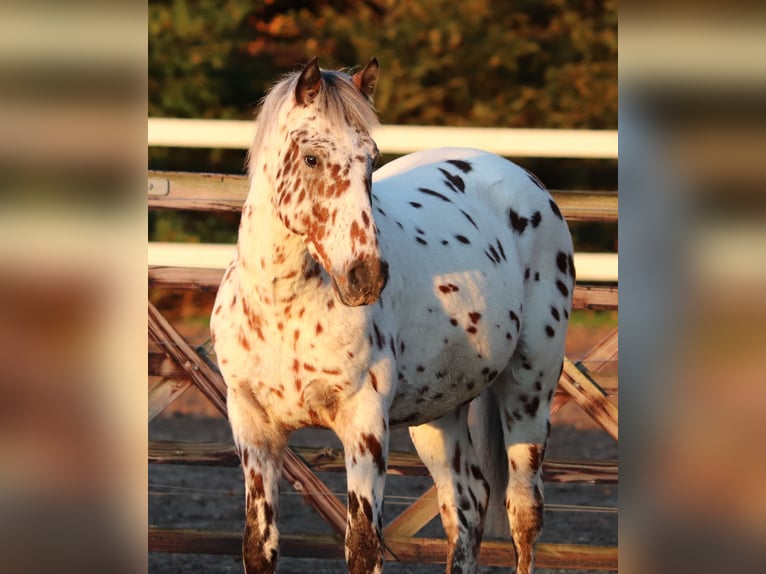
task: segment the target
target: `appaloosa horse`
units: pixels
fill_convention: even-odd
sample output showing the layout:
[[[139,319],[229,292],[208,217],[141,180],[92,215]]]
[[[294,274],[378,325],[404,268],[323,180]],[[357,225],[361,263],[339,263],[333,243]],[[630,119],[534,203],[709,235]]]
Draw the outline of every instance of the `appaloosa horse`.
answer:
[[[219,364],[228,386],[228,411],[246,482],[246,522],[243,544],[244,569],[250,573],[275,572],[278,557],[277,502],[282,453],[293,430],[312,425],[331,428],[344,444],[348,493],[346,556],[349,571],[360,574],[383,571],[382,511],[390,426],[408,425],[415,447],[437,485],[441,516],[449,545],[447,572],[475,572],[493,480],[499,507],[504,504],[517,555],[518,572],[527,574],[534,569],[534,545],[543,524],[541,466],[549,433],[549,404],[561,371],[565,337],[575,279],[570,233],[559,209],[538,179],[507,160],[475,149],[439,149],[407,155],[372,173],[379,153],[370,133],[378,121],[371,102],[380,69],[375,58],[355,75],[319,69],[315,58],[300,71],[284,77],[264,99],[249,159],[250,191],[243,208],[236,254],[220,285],[211,323]]]

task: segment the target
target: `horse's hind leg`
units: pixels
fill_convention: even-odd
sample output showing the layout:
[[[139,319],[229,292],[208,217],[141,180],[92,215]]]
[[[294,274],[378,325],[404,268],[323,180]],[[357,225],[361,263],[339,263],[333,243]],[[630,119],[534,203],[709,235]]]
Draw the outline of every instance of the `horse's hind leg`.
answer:
[[[556,354],[555,362],[528,355],[519,350],[509,366],[492,387],[498,402],[508,462],[508,479],[505,501],[513,541],[517,556],[517,574],[529,574],[534,571],[535,543],[542,529],[544,512],[543,501],[542,465],[550,431],[550,401],[561,371],[561,354]]]
[[[282,466],[283,450],[288,437],[272,425],[268,415],[262,408],[253,406],[255,402],[248,399],[244,401],[232,400],[232,391],[230,388],[228,403],[230,420],[235,442],[237,446],[245,479],[246,495],[246,518],[242,548],[244,571],[249,574],[270,574],[276,571],[279,548],[279,533],[277,527],[279,480]]]
[[[467,421],[468,405],[464,405],[452,413],[434,421],[410,429],[410,434],[418,453],[434,480],[437,490],[441,516],[450,549],[447,562],[447,574],[466,574],[478,571],[480,547],[489,493],[489,487],[481,472],[468,430]]]

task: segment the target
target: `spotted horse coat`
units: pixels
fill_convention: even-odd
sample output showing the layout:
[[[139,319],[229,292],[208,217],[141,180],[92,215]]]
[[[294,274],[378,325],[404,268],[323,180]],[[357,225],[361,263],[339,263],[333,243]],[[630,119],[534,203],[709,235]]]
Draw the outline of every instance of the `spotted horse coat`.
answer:
[[[373,172],[379,151],[369,133],[378,124],[371,102],[379,71],[375,59],[354,75],[320,69],[315,60],[275,85],[263,102],[249,160],[250,190],[243,209],[236,254],[221,283],[211,321],[218,361],[227,384],[229,417],[247,485],[243,560],[247,573],[275,572],[278,556],[277,501],[283,449],[292,430],[313,425],[333,429],[344,445],[348,491],[346,561],[352,574],[378,573],[383,569],[382,508],[390,427],[408,425],[413,443],[435,481],[449,549],[447,572],[476,572],[487,509],[496,497],[512,533],[519,573],[534,571],[534,546],[544,519],[541,468],[549,431],[549,404],[560,373],[575,276],[570,235],[560,211],[539,180],[511,162],[480,150],[456,148],[430,150],[405,156]]]

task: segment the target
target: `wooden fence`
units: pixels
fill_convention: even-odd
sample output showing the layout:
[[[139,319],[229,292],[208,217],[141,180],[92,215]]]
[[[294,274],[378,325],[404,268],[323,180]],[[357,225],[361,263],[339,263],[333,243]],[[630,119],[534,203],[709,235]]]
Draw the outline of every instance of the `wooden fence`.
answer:
[[[226,415],[225,384],[218,372],[205,361],[153,305],[149,302],[149,375],[161,379],[149,392],[149,421],[155,417],[192,385],[196,386],[222,414]],[[343,453],[320,449],[290,447],[286,449],[283,476],[333,529],[335,536],[283,535],[281,542],[281,555],[320,558],[343,558],[343,536],[346,518],[345,506],[314,472],[344,472]],[[592,417],[614,440],[618,440],[617,380],[601,378],[601,367],[613,363],[617,357],[618,332],[616,328],[578,362],[566,361],[552,407],[553,413],[572,400]],[[236,176],[149,172],[149,208],[194,210],[220,213],[239,212],[246,193],[244,178]],[[389,559],[405,562],[444,563],[447,553],[446,540],[416,536],[438,513],[435,489],[431,489],[384,527],[384,535]],[[149,551],[238,555],[241,550],[241,533],[149,527]],[[232,444],[149,441],[149,463],[238,466],[239,462]],[[617,571],[617,548],[589,545],[542,543],[538,545],[538,566],[542,568],[564,568]],[[602,484],[616,484],[618,480],[617,460],[606,461],[549,459],[543,464],[543,477],[546,482]],[[617,193],[555,192],[555,197],[568,221],[617,221]],[[198,290],[215,293],[224,271],[216,269],[150,265],[148,275],[149,287]],[[583,283],[579,279],[574,291],[574,309],[618,309],[617,286]],[[484,565],[511,566],[516,562],[511,542],[485,541],[482,545],[481,560]],[[387,473],[408,476],[420,476],[428,474],[415,454],[391,452]],[[597,365],[589,370],[586,365]]]

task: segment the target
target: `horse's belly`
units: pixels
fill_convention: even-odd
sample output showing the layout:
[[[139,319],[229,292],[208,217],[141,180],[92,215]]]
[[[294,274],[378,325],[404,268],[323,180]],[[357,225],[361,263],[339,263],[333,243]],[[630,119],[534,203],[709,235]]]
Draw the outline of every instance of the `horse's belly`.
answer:
[[[397,361],[398,380],[397,389],[390,411],[390,421],[393,426],[405,424],[412,426],[433,420],[442,416],[474,398],[487,388],[509,362],[515,346],[505,338],[505,331],[500,334],[494,323],[489,327],[477,329],[470,339],[466,337],[453,337],[451,342],[449,337],[433,338],[434,348],[429,349],[427,345],[418,345],[412,352]]]

